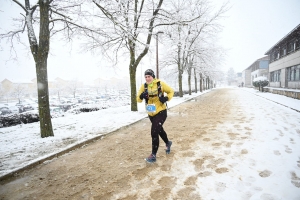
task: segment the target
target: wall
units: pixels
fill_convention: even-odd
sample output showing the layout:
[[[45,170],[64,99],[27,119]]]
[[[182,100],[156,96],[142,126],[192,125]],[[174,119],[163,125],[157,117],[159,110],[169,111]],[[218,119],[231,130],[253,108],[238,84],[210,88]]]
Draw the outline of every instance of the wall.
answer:
[[[277,88],[279,89],[273,88],[266,88],[268,87],[264,88],[264,91],[269,92],[275,94],[283,95],[289,97],[293,98],[298,99],[300,100],[300,90],[298,91],[292,90],[288,90]]]
[[[281,69],[285,68],[299,64],[300,64],[300,50],[297,51],[282,58],[269,64],[269,72],[272,72]]]
[[[300,89],[300,82],[299,81],[297,82],[288,82],[288,88]]]
[[[251,76],[251,71],[249,70],[245,70],[243,71],[245,78],[245,87],[252,87]]]

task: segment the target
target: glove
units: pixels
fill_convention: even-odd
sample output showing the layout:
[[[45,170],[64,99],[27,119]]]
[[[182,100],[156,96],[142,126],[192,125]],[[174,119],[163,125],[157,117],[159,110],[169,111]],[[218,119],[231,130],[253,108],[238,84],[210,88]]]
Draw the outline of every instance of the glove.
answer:
[[[168,101],[168,97],[161,96],[160,98],[159,96],[159,99],[161,103],[166,103],[164,102]]]
[[[144,92],[140,95],[140,99],[143,100],[143,99],[148,100],[149,98],[148,92]]]

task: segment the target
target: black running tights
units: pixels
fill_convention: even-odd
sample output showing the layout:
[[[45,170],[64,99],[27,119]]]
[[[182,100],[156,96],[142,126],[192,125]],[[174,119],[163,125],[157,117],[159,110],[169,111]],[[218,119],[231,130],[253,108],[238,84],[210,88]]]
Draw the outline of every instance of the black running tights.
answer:
[[[162,110],[164,111],[161,111],[157,114],[154,116],[149,116],[150,120],[152,124],[151,128],[152,146],[152,154],[156,155],[159,145],[159,135],[165,143],[168,144],[169,141],[166,133],[163,128],[163,125],[167,117],[167,110]]]

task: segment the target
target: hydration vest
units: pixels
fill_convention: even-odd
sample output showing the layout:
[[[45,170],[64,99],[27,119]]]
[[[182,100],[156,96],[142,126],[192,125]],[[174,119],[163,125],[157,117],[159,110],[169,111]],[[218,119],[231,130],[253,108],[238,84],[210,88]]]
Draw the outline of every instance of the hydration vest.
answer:
[[[157,84],[158,93],[157,94],[158,97],[164,96],[162,91],[160,81],[158,81]],[[148,93],[148,84],[146,83],[144,83],[144,92],[147,93]],[[148,99],[145,99],[145,103],[148,104]],[[148,95],[149,97],[153,97],[157,95]]]

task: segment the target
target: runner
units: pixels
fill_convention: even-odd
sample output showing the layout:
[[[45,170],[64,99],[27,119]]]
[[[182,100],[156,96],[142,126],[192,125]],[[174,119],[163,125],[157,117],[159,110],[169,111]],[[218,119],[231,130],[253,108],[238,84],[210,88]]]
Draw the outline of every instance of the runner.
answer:
[[[152,152],[148,158],[145,160],[150,163],[156,162],[156,155],[158,150],[159,144],[159,135],[166,144],[166,153],[169,154],[172,143],[168,138],[167,133],[163,130],[163,125],[167,117],[167,107],[166,102],[171,100],[174,94],[173,90],[170,86],[163,82],[158,79],[155,79],[155,75],[152,69],[147,69],[145,72],[145,77],[146,83],[141,86],[137,95],[137,102],[141,103],[145,99],[146,108],[149,118],[152,124],[151,128],[152,146]],[[168,96],[163,96],[165,92]]]

